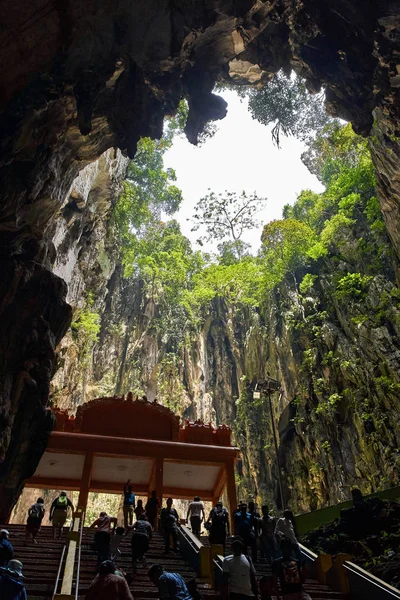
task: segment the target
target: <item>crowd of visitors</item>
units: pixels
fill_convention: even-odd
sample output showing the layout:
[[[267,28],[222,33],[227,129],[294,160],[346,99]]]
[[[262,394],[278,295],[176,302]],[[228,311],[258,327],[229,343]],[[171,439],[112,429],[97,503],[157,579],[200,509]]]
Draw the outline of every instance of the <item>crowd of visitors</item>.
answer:
[[[286,509],[280,519],[271,516],[267,505],[261,506],[261,515],[253,502],[240,502],[232,515],[233,531],[232,554],[224,558],[222,600],[247,600],[261,596],[261,600],[269,600],[278,594],[278,581],[283,600],[312,600],[302,587],[306,574],[302,563],[300,549],[296,538],[293,514]],[[124,537],[131,533],[132,574],[136,575],[138,562],[147,567],[146,557],[153,534],[153,529],[157,524],[163,533],[165,554],[169,553],[172,540],[174,553],[179,551],[178,536],[179,515],[173,504],[172,497],[167,499],[166,506],[162,507],[154,490],[144,507],[141,499],[137,502],[129,479],[124,487],[123,515],[125,527],[118,527],[117,519],[102,511],[90,527],[95,530],[93,545],[97,553],[97,574],[86,595],[86,600],[133,600],[125,574],[116,567],[120,553],[119,547]],[[209,533],[210,544],[222,545],[225,552],[227,536],[231,534],[229,514],[221,501],[216,502],[206,521],[204,504],[196,495],[188,507],[186,522],[190,521],[193,534],[200,538],[202,522]],[[0,532],[0,598],[6,600],[23,600],[27,599],[22,570],[23,564],[15,559],[9,532],[3,528]],[[165,571],[162,565],[154,564],[148,571],[148,578],[158,587],[160,600],[197,600],[198,593],[190,588],[180,574]],[[50,517],[53,527],[53,538],[60,537],[69,511],[74,506],[64,490],[51,504]],[[45,513],[44,499],[40,498],[29,508],[26,526],[26,544],[31,540],[35,545]],[[265,575],[257,582],[255,566],[258,552],[270,567],[269,574]]]

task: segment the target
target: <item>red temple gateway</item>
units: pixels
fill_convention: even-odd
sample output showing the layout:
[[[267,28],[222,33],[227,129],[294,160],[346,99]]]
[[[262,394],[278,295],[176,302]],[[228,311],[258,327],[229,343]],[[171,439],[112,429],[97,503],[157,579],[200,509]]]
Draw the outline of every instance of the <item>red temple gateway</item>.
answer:
[[[130,392],[126,397],[104,397],[80,405],[75,418],[66,411],[55,411],[57,422],[55,429],[50,436],[48,446],[32,478],[26,483],[27,487],[74,490],[80,490],[78,505],[85,510],[89,492],[121,493],[125,483],[129,478],[136,494],[147,495],[155,488],[160,499],[170,496],[177,499],[191,499],[197,494],[204,500],[216,502],[226,487],[231,510],[237,505],[234,469],[240,450],[231,446],[231,429],[223,424],[215,429],[208,423],[186,421],[181,427],[179,417],[167,408],[155,402],[149,402],[145,399],[134,399]]]

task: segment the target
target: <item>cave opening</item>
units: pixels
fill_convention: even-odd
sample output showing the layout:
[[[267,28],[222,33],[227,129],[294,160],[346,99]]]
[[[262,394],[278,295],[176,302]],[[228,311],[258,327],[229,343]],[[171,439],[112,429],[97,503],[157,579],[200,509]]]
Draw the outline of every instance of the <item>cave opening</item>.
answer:
[[[250,383],[267,369],[284,383],[286,401],[297,405],[293,423],[297,433],[282,450],[286,457],[287,499],[294,509],[304,511],[347,499],[354,484],[369,492],[398,484],[398,430],[388,424],[398,422],[398,307],[397,266],[399,251],[398,11],[396,3],[344,2],[339,8],[330,2],[242,2],[197,4],[141,2],[83,8],[73,1],[63,12],[55,2],[43,13],[39,1],[31,4],[26,23],[14,4],[4,2],[1,56],[3,61],[1,132],[1,345],[0,520],[6,520],[26,480],[33,474],[53,425],[48,408],[65,397],[75,407],[87,396],[113,394],[115,381],[106,363],[124,353],[124,363],[118,371],[119,383],[140,393],[163,394],[167,405],[188,415],[239,423],[237,436],[244,448],[242,489],[272,501],[274,496],[267,414],[249,402]],[[329,115],[352,123],[355,133],[345,128],[324,135],[306,158],[326,187],[303,195],[262,232],[263,259],[253,260],[236,236],[218,264],[208,264],[205,271],[174,225],[160,225],[148,236],[133,241],[121,218],[128,208],[146,219],[142,205],[127,192],[117,215],[114,210],[127,164],[144,139],[161,139],[165,115],[176,115],[181,99],[187,99],[185,134],[194,143],[207,123],[225,117],[226,103],[214,85],[266,85],[279,70],[295,71],[311,93],[325,88]],[[232,356],[228,361],[223,344],[214,343],[212,357],[205,343],[210,331],[216,334],[214,316],[224,323],[224,334],[230,341]],[[117,260],[118,247],[105,225],[112,220],[125,244],[125,259]],[[171,209],[179,198],[172,188],[162,202]],[[137,283],[139,271],[152,281],[152,289]],[[219,395],[207,383],[214,379],[213,369],[218,371]],[[234,379],[225,366],[235,360]],[[169,311],[160,319],[160,299]],[[139,374],[144,373],[149,388],[144,389]],[[294,177],[290,167],[281,184]],[[277,421],[286,406],[276,406]],[[181,285],[190,272],[192,284]],[[73,315],[67,299],[75,298]],[[131,178],[141,176],[132,166]]]

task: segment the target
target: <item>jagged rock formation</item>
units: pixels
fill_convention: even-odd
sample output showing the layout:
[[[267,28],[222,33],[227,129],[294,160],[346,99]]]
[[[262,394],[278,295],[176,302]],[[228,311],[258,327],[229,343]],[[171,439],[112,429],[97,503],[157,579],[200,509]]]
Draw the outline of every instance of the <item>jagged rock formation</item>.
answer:
[[[56,345],[64,333],[70,318],[65,286],[49,269],[55,257],[49,233],[76,174],[113,146],[132,156],[140,136],[161,136],[163,116],[175,110],[182,95],[188,98],[190,111],[185,133],[194,143],[206,120],[223,118],[226,104],[211,92],[217,78],[242,77],[244,73],[264,81],[277,69],[293,67],[306,78],[311,91],[326,85],[328,111],[352,121],[357,132],[368,134],[373,122],[372,111],[378,106],[378,129],[374,149],[383,206],[396,252],[400,254],[397,237],[399,196],[398,91],[399,9],[397,0],[379,2],[318,0],[274,0],[268,3],[260,0],[163,1],[147,0],[96,3],[73,0],[66,4],[36,0],[28,5],[8,0],[1,5],[1,129],[0,172],[2,205],[0,214],[2,270],[2,326],[0,340],[2,356],[1,385],[2,436],[0,446],[4,459],[0,471],[1,519],[6,517],[24,479],[34,467],[38,448],[43,446],[48,425],[44,413]]]

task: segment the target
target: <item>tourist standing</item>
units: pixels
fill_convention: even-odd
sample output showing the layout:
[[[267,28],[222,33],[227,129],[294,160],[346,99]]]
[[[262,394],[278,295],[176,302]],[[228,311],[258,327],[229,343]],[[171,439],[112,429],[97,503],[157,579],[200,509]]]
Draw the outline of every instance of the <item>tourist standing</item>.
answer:
[[[107,560],[100,565],[99,572],[91,584],[85,596],[85,600],[133,600],[133,597],[129,589],[126,579],[116,574],[116,570],[115,566],[112,562]]]
[[[68,513],[68,509],[70,508],[72,512],[75,510],[71,501],[67,496],[67,491],[61,491],[60,495],[54,500],[51,506],[49,519],[52,521],[53,529],[53,539],[57,538],[56,537],[56,533],[58,532],[58,538],[61,538],[62,529],[67,519]]]
[[[144,567],[148,564],[145,555],[149,548],[149,543],[152,537],[152,525],[147,521],[144,513],[142,513],[139,518],[132,527],[133,531],[131,542],[132,562],[132,570],[134,574],[136,573],[138,560],[140,560]]]
[[[37,544],[36,537],[40,530],[41,524],[45,514],[44,502],[43,498],[38,498],[36,502],[29,508],[28,513],[28,517],[26,527],[26,544],[28,541],[30,535],[34,543]]]
[[[283,538],[280,545],[282,557],[276,560],[272,564],[273,572],[280,582],[280,588],[283,600],[311,600],[311,597],[305,591],[303,586],[306,576],[305,570],[301,567],[301,563],[292,557],[292,544],[291,540],[287,538]]]
[[[225,557],[223,564],[223,572],[224,580],[223,597],[227,599],[229,591],[229,600],[247,600],[251,597],[258,597],[258,589],[255,570],[251,558],[243,554],[244,546],[241,540],[235,539],[232,544],[233,555]]]
[[[193,501],[189,505],[187,514],[186,521],[188,521],[190,515],[190,522],[192,531],[194,535],[199,538],[200,537],[201,525],[202,521],[205,520],[204,504],[201,501],[199,496],[195,496]]]
[[[215,507],[210,512],[207,523],[209,527],[209,541],[211,545],[215,544],[219,544],[223,546],[225,552],[226,535],[230,533],[229,520],[229,514],[221,501],[218,501]]]
[[[0,596],[1,600],[26,600],[27,598],[26,590],[23,581],[24,577],[22,573],[22,568],[23,566],[21,562],[17,560],[10,560],[6,567],[0,568]]]
[[[124,525],[125,529],[126,529],[133,524],[134,511],[135,505],[135,494],[133,493],[132,486],[128,484],[132,481],[129,479],[124,487],[124,502],[123,507],[124,521]]]
[[[162,509],[160,516],[161,526],[163,530],[165,545],[165,554],[169,554],[170,542],[171,535],[173,539],[174,551],[178,553],[178,529],[179,517],[176,509],[171,506],[173,502],[172,498],[168,498],[166,504],[168,505]]]
[[[153,490],[150,497],[147,502],[145,508],[146,513],[148,520],[154,529],[156,525],[158,513],[161,506],[159,500],[157,496],[156,490]]]
[[[97,569],[105,561],[109,559],[110,553],[111,531],[114,531],[117,524],[117,520],[115,517],[111,517],[104,511],[102,511],[97,519],[90,525],[90,529],[96,529],[94,540],[95,548],[97,552]]]
[[[282,518],[278,519],[275,530],[276,535],[281,539],[285,538],[289,539],[292,545],[292,551],[296,559],[300,561],[302,557],[299,545],[294,531],[293,522],[293,513],[289,510],[285,510]]]
[[[177,573],[165,572],[163,566],[154,563],[148,572],[148,578],[158,587],[160,600],[192,600],[192,597],[182,576]]]
[[[260,534],[260,542],[261,556],[265,557],[268,563],[272,563],[279,555],[277,540],[275,534],[276,523],[274,518],[269,515],[269,507],[266,505],[262,505],[262,517],[258,522]]]

